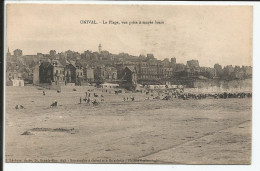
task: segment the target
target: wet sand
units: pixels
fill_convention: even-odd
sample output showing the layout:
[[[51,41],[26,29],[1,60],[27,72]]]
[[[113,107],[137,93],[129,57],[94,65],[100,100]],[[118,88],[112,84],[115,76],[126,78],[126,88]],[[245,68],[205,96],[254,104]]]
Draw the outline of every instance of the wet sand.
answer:
[[[59,93],[53,90],[45,90],[46,96],[42,96],[42,90],[32,86],[26,87],[6,87],[6,94],[5,136],[6,162],[56,162],[79,163],[163,163],[186,164],[250,164],[251,160],[251,111],[252,107],[251,98],[239,99],[218,99],[184,100],[176,99],[168,101],[162,100],[144,100],[147,95],[140,93],[125,93],[116,95],[103,92],[99,89],[94,90],[95,93],[104,95],[104,101],[97,106],[88,106],[82,99],[82,104],[78,104],[80,97],[84,98],[86,90],[73,91],[69,88]],[[136,101],[123,101],[123,97],[129,97],[134,96]],[[48,107],[55,99],[59,105],[55,108]],[[23,105],[25,109],[14,109],[17,104]],[[30,135],[21,135],[27,131]]]

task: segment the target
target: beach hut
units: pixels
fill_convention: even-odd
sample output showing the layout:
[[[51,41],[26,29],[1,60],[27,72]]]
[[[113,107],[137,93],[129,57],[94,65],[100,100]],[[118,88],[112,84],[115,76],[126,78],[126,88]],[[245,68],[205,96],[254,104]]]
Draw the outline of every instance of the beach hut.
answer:
[[[118,88],[119,86],[119,84],[108,83],[105,83],[100,85],[102,87],[100,88],[107,89]]]
[[[16,79],[12,79],[11,82],[12,80],[12,84],[10,85],[15,86],[20,86],[18,87],[24,86],[24,80]]]

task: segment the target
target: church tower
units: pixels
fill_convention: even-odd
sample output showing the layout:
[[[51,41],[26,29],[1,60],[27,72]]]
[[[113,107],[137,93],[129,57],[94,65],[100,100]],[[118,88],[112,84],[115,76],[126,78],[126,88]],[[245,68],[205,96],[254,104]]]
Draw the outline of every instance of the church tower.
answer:
[[[9,50],[9,48],[8,46],[7,58],[11,57],[11,54]]]
[[[100,43],[98,47],[99,53],[101,53],[102,49],[102,47]]]

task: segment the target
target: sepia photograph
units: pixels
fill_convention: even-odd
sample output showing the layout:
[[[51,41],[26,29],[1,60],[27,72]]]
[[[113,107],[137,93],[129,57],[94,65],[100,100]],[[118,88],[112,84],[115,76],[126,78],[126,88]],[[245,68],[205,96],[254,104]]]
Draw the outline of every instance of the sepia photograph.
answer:
[[[33,4],[11,3],[6,5],[5,80],[5,163],[35,163],[120,164],[133,164],[236,165],[250,165],[252,156],[252,124],[253,16],[253,5],[156,5],[68,4]]]

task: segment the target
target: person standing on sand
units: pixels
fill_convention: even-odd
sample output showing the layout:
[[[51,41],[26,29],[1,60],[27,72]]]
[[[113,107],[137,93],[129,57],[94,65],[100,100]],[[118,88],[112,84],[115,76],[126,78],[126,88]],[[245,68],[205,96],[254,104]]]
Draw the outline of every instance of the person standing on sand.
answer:
[[[43,96],[45,96],[45,91],[43,91]]]
[[[80,105],[82,100],[80,96],[80,98]]]

